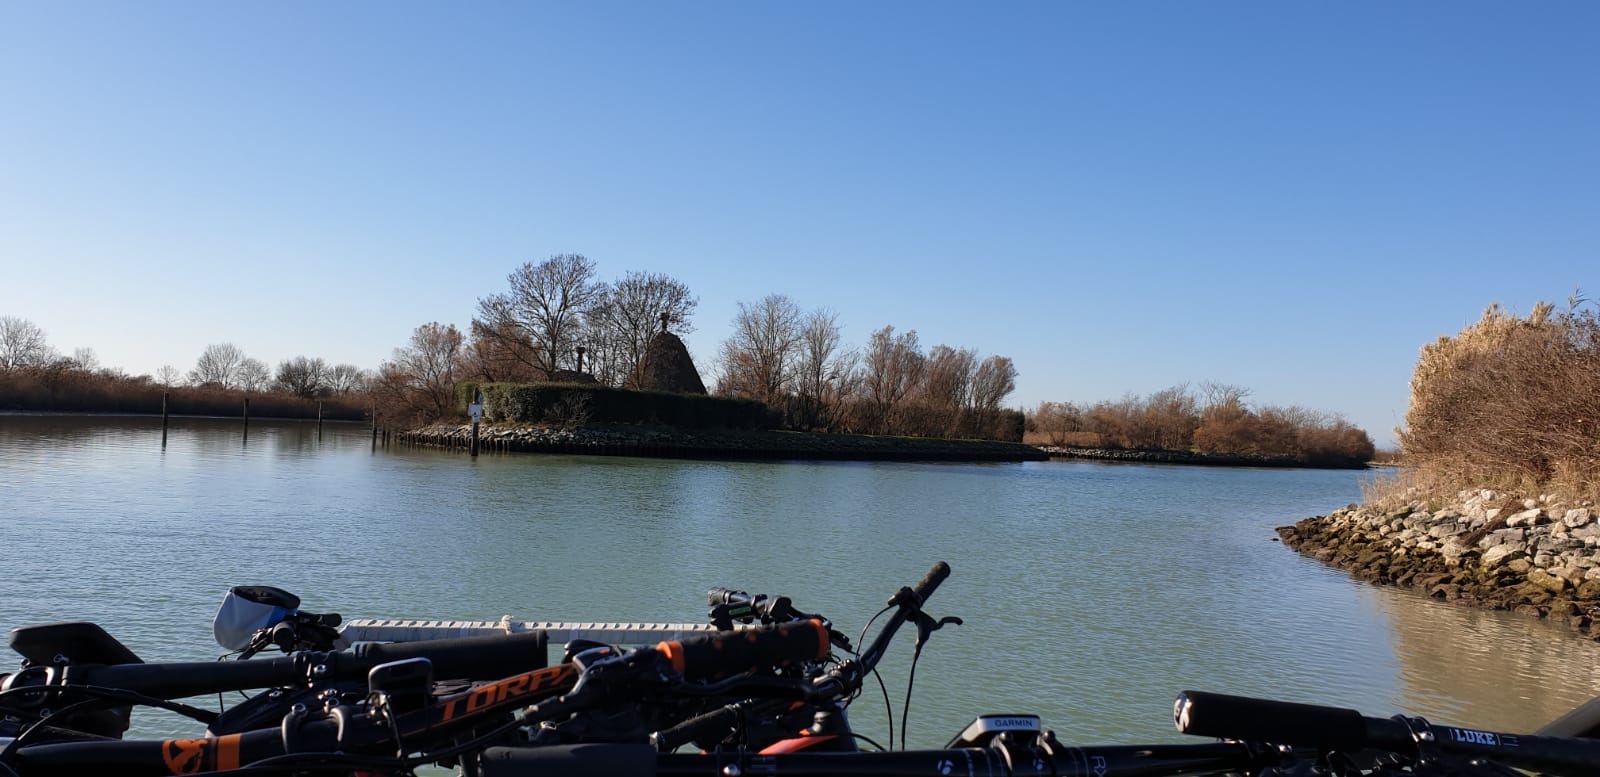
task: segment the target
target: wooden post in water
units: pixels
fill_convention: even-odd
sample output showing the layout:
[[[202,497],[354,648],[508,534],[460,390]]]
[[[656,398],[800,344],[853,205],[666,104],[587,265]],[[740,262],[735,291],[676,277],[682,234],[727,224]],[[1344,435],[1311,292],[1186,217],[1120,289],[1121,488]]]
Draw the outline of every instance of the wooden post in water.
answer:
[[[164,448],[167,442],[169,409],[168,410],[169,396],[169,392],[164,391],[162,401],[162,444]]]
[[[317,429],[318,435],[317,435],[319,442],[322,438],[323,434],[323,409],[324,403],[320,399],[318,403]]]
[[[243,401],[243,435],[246,441],[247,440],[248,434],[249,410],[249,398],[245,397]]]

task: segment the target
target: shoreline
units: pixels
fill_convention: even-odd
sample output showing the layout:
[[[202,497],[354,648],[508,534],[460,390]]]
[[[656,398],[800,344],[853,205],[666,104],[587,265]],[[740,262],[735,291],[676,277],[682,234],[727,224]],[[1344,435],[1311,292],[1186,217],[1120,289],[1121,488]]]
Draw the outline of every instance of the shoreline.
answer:
[[[1486,609],[1505,610],[1565,624],[1574,634],[1600,641],[1600,514],[1588,500],[1566,502],[1546,496],[1522,498],[1489,490],[1463,490],[1446,505],[1432,505],[1416,500],[1395,509],[1353,504],[1324,516],[1311,517],[1276,530],[1285,546],[1371,584],[1415,588],[1433,598]]]
[[[727,460],[920,461],[947,462],[1015,462],[1048,460],[1048,455],[1033,446],[1008,442],[769,431],[684,430],[624,425],[594,425],[563,429],[529,426],[481,426],[479,430],[480,451],[492,453],[535,453]],[[471,441],[470,424],[443,424],[400,432],[395,439],[405,444],[452,449],[467,449]]]
[[[1071,446],[1041,446],[1037,447],[1053,458],[1206,466],[1333,469],[1365,469],[1370,467],[1368,462],[1314,464],[1295,456],[1273,456],[1246,454],[1214,454],[1186,451],[1091,448]]]
[[[95,418],[149,418],[159,419],[164,416],[158,412],[154,413],[126,411],[56,411],[34,410],[0,410],[0,417],[72,417]],[[242,414],[224,415],[186,413],[168,413],[167,417],[173,419],[195,419],[232,421],[239,422],[243,420]],[[320,420],[314,416],[252,415],[249,420],[256,421],[275,422],[279,421],[316,423]],[[370,421],[363,419],[342,419],[326,417],[320,421],[329,424],[358,424],[369,427]]]

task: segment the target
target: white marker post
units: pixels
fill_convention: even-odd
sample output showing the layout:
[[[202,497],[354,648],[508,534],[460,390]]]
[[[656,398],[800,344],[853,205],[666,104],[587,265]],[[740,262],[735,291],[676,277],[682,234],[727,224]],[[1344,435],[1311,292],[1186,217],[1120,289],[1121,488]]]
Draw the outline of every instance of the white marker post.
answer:
[[[477,458],[479,451],[479,424],[482,412],[482,405],[483,399],[481,391],[475,390],[474,400],[469,406],[469,413],[471,417],[471,430],[470,457]]]

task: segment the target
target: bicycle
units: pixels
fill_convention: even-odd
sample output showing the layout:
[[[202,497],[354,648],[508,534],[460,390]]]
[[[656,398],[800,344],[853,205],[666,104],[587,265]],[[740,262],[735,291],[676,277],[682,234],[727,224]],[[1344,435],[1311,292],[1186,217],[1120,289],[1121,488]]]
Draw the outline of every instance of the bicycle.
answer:
[[[1584,706],[1550,725],[1563,730],[1523,736],[1431,724],[1419,718],[1370,718],[1349,710],[1190,691],[1180,693],[1172,714],[1180,732],[1223,739],[1193,744],[1068,746],[1030,715],[980,717],[941,749],[868,752],[810,746],[775,749],[760,727],[709,734],[713,746],[698,754],[674,753],[668,736],[733,708],[746,717],[787,714],[794,704],[831,714],[839,729],[788,740],[855,741],[842,712],[902,624],[916,623],[921,641],[940,625],[922,607],[950,570],[941,562],[914,587],[901,589],[889,601],[894,612],[869,648],[843,661],[830,660],[838,637],[822,618],[793,619],[780,608],[767,614],[786,621],[627,651],[604,645],[581,646],[561,664],[512,673],[452,694],[434,695],[431,679],[435,662],[468,661],[476,649],[427,643],[383,647],[377,658],[403,658],[370,666],[362,699],[328,695],[319,706],[297,704],[276,725],[222,736],[140,741],[89,738],[28,743],[26,730],[0,750],[0,771],[26,777],[96,774],[226,776],[285,774],[404,775],[427,763],[443,763],[470,777],[649,777],[653,775],[928,777],[1142,777],[1228,774],[1297,777],[1316,775],[1394,777],[1398,775],[1504,777],[1518,767],[1574,777],[1600,772],[1600,742],[1576,736],[1594,725]],[[185,688],[255,681],[284,682],[291,669],[308,677],[350,674],[360,662],[354,657],[307,652],[276,659],[208,665],[215,674],[189,680]],[[102,665],[85,676],[134,684],[154,665]],[[0,705],[28,695],[64,695],[69,691],[23,684],[12,698],[0,690]],[[144,702],[122,689],[76,703]],[[81,712],[69,705],[39,717],[34,727]],[[167,670],[148,675],[172,681]]]

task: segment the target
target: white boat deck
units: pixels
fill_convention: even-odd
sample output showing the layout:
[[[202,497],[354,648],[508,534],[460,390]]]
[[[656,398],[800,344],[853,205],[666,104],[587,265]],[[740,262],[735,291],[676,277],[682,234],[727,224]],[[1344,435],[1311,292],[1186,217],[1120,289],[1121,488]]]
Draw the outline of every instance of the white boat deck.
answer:
[[[518,633],[542,629],[547,633],[550,644],[560,645],[578,638],[616,645],[641,645],[714,633],[714,627],[705,623],[570,622],[518,621],[506,616],[497,621],[387,619],[358,618],[347,621],[340,629],[339,647],[345,647],[360,642],[406,642]]]

